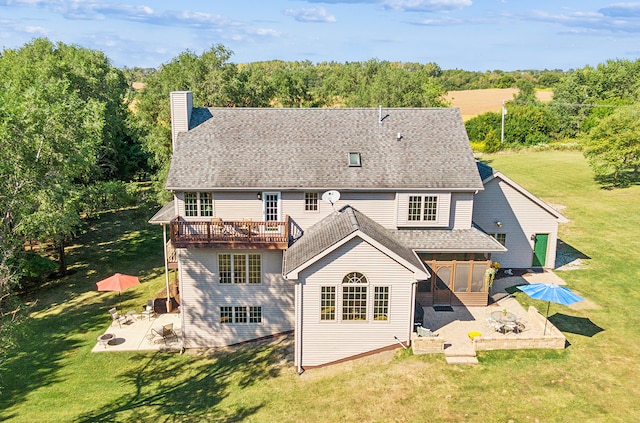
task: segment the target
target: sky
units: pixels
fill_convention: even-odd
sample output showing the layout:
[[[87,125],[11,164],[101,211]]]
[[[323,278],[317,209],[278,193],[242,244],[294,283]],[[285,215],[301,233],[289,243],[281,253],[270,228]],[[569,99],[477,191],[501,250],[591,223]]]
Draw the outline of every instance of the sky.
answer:
[[[219,43],[233,52],[230,63],[245,63],[271,60],[325,62],[357,62],[373,59],[404,62],[436,63],[443,69],[462,69],[471,71],[545,69],[569,70],[619,59],[640,59],[640,2],[621,2],[586,0],[210,0],[153,0],[131,1],[87,0],[0,0],[0,48],[16,49],[38,37],[103,51],[116,67],[158,67],[187,50],[200,54]]]

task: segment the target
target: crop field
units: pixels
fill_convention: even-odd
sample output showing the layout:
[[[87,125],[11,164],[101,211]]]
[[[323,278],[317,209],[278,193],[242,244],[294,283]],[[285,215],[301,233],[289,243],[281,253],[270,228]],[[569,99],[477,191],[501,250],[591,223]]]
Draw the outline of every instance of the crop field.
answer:
[[[450,91],[445,98],[454,107],[460,108],[463,119],[466,120],[483,113],[491,111],[500,112],[502,101],[508,101],[513,99],[518,92],[517,88],[505,88],[503,89],[486,89],[455,91]],[[552,91],[536,91],[536,97],[541,101],[550,101],[552,98]]]

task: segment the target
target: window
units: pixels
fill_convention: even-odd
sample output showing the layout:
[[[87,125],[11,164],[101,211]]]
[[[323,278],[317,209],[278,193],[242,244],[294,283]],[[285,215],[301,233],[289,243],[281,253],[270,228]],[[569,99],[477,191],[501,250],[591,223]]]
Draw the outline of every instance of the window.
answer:
[[[234,254],[232,264],[233,262],[233,282],[237,284],[240,283],[247,283],[246,269],[247,271],[247,262],[246,264],[247,254]]]
[[[237,323],[247,323],[247,307],[245,306],[235,306],[234,309],[234,322]]]
[[[389,287],[374,287],[374,299],[373,320],[388,320],[389,298]]]
[[[367,316],[367,288],[368,282],[365,276],[357,272],[348,273],[343,279],[342,284],[342,320],[366,320]]]
[[[494,233],[496,234],[492,234],[492,235],[498,242],[504,246],[506,246],[506,233]]]
[[[189,217],[197,216],[197,193],[191,192],[184,192],[184,199],[185,215]]]
[[[261,263],[261,254],[238,254],[220,253],[218,256],[218,271],[219,283],[224,284],[231,284],[229,283],[242,284],[246,283],[253,284],[260,284],[262,280]]]
[[[231,259],[231,254],[219,254],[218,259],[219,283],[226,283],[228,284],[232,282]]]
[[[437,221],[437,196],[409,196],[408,219],[410,221]]]
[[[262,321],[262,311],[261,306],[252,306],[250,307],[249,308],[249,323],[261,323]]]
[[[262,310],[261,306],[220,306],[220,324],[229,324],[234,323],[241,324],[252,323],[256,324],[262,322]]]
[[[349,155],[349,166],[352,167],[361,167],[361,154],[357,152],[350,152]]]
[[[336,319],[335,307],[336,307],[336,286],[325,286],[321,288],[321,300],[320,319],[326,321],[335,321]]]
[[[220,309],[220,323],[223,324],[228,324],[233,323],[233,308],[229,306],[221,306]]]
[[[200,200],[200,216],[205,217],[209,217],[213,216],[213,210],[212,193],[208,192],[199,192]]]
[[[316,192],[306,192],[304,193],[305,197],[305,211],[318,211],[318,193]]]
[[[208,192],[184,192],[184,199],[185,215],[188,217],[209,217],[213,216],[213,200],[212,193]]]

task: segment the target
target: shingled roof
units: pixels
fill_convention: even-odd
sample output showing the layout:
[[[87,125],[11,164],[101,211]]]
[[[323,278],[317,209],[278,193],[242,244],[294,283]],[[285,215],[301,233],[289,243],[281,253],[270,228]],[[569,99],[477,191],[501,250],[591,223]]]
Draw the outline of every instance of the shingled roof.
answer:
[[[357,231],[374,241],[403,260],[408,264],[421,271],[425,271],[420,261],[412,251],[396,239],[390,231],[360,212],[350,206],[345,206],[340,210],[333,213],[306,230],[303,236],[284,252],[284,266],[283,273],[287,274],[307,262],[313,259]]]
[[[371,189],[405,190],[418,189],[473,190],[483,189],[459,109],[407,108],[376,109],[320,109],[316,108],[296,109],[268,108],[210,108],[193,110],[189,132],[178,133],[166,187],[173,190],[225,189]],[[361,153],[361,167],[348,167],[348,153]]]

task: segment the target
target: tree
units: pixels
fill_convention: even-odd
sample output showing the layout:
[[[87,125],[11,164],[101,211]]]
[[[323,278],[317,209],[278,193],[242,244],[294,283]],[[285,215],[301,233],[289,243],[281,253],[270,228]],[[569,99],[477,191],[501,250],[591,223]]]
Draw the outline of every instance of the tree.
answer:
[[[624,172],[628,169],[632,171],[632,178],[637,179],[640,162],[640,106],[636,105],[632,107],[620,107],[612,114],[604,118],[582,139],[582,143],[585,148],[584,153],[597,177],[603,181],[610,179],[614,186],[627,182]]]
[[[64,251],[65,242],[78,226],[80,221],[77,204],[78,194],[84,186],[118,173],[118,163],[127,159],[114,153],[125,136],[127,110],[124,101],[127,85],[120,71],[110,66],[108,59],[100,52],[60,43],[54,44],[45,39],[37,39],[17,50],[4,50],[0,58],[0,206],[3,211],[0,226],[6,239],[24,238],[29,239],[52,240],[58,252],[60,273],[67,272]]]
[[[221,45],[215,45],[198,55],[188,50],[182,53],[148,77],[145,87],[135,95],[135,111],[136,125],[142,137],[143,148],[149,155],[156,174],[154,178],[157,190],[161,200],[167,200],[164,188],[171,155],[171,130],[169,96],[170,91],[189,90],[193,92],[194,107],[237,106],[236,101],[245,97],[238,95],[238,88],[235,81],[238,73],[237,67],[228,62],[232,52]]]

